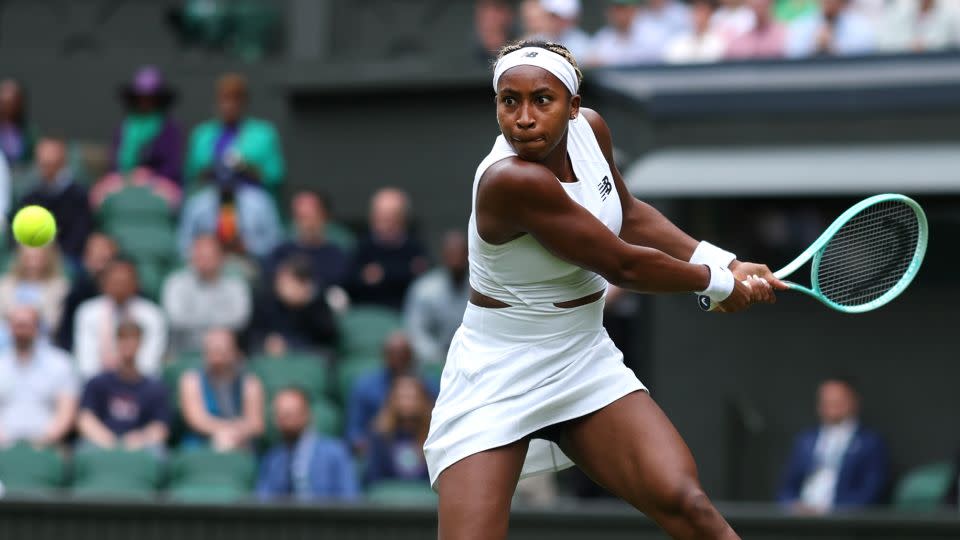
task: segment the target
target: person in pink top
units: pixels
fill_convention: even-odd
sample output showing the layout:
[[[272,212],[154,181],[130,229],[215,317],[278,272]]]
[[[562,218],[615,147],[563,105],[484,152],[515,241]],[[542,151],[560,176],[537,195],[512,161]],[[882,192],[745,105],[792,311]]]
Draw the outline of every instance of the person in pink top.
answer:
[[[726,51],[726,58],[731,59],[779,58],[784,56],[787,30],[785,26],[774,18],[772,6],[772,0],[749,0],[748,4],[754,14],[755,24],[752,29],[731,40],[728,44]]]

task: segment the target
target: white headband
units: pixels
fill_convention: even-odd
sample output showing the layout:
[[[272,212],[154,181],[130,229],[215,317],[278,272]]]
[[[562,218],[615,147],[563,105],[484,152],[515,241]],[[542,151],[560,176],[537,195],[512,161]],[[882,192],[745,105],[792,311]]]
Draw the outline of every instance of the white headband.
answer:
[[[502,75],[511,68],[523,65],[530,65],[539,67],[549,72],[555,76],[565,85],[572,95],[577,95],[579,84],[575,69],[563,56],[543,48],[537,47],[525,47],[503,56],[497,63],[494,70],[493,85],[495,91],[497,90],[498,82]]]

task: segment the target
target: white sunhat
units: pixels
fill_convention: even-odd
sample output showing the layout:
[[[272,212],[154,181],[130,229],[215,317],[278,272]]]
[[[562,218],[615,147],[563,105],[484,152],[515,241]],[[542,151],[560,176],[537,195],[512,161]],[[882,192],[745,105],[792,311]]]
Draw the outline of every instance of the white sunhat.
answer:
[[[541,7],[547,12],[563,18],[570,19],[577,18],[580,14],[581,8],[581,4],[580,0],[540,0]]]

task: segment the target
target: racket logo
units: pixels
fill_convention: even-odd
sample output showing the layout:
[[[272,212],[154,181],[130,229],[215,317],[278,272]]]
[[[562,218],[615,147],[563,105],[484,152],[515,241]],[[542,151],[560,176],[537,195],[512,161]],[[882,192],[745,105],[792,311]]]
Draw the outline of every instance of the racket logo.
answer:
[[[705,311],[710,311],[712,304],[711,299],[707,296],[701,294],[698,298],[698,302],[701,309]]]

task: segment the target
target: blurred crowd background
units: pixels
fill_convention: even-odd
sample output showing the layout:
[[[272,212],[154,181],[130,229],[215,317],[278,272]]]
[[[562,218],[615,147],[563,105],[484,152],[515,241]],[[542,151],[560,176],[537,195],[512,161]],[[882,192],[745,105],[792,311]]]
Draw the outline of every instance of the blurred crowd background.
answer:
[[[101,11],[55,2],[50,10],[25,1],[0,4],[0,52],[21,58],[12,73],[0,66],[0,213],[6,215],[0,269],[0,482],[10,495],[63,490],[76,496],[169,497],[184,501],[283,500],[433,500],[421,451],[448,346],[467,302],[468,280],[464,230],[472,170],[496,135],[491,102],[462,103],[458,91],[489,96],[486,68],[498,48],[517,37],[538,37],[566,44],[589,73],[643,66],[808,59],[945,52],[960,45],[960,2],[953,0],[522,0],[478,0],[457,13],[469,15],[456,41],[443,31],[440,46],[430,45],[430,25],[448,9],[443,2],[396,2],[354,11],[343,3],[191,0],[161,6],[138,1],[99,4]],[[934,507],[956,498],[956,472],[947,453],[903,482],[884,436],[859,421],[863,385],[843,370],[822,369],[796,386],[792,415],[816,426],[810,431],[777,433],[775,485],[765,486],[765,499],[804,514],[914,500]],[[753,255],[789,256],[812,239],[844,203],[764,202],[738,205],[731,230],[702,223],[717,209],[683,208],[686,224],[734,236]],[[633,369],[650,376],[651,307],[636,295],[610,290],[605,324]],[[40,249],[16,246],[5,227],[17,208],[36,203],[53,211],[60,228],[56,243]],[[546,507],[565,497],[605,497],[582,474],[572,473],[522,482],[517,499]],[[486,131],[464,135],[454,119],[438,133],[419,130],[415,110],[439,106],[450,117],[483,109]],[[290,12],[329,22],[346,13],[385,34],[367,38],[328,24],[323,41]],[[459,138],[469,152],[447,152],[431,167],[434,146]],[[426,80],[447,92],[436,98],[419,96],[414,83]],[[304,58],[325,55],[324,69],[309,68]],[[289,107],[277,106],[278,82],[289,95]],[[452,63],[471,76],[444,78]],[[55,26],[57,39],[42,40],[44,24]],[[380,66],[403,72],[384,83]],[[728,465],[739,467],[738,438]],[[368,172],[395,168],[394,177]]]
[[[960,40],[960,3],[951,0],[695,0],[688,2],[677,0],[615,0],[608,2],[581,2],[577,0],[527,0],[517,6],[506,0],[479,0],[476,7],[477,35],[484,51],[493,52],[509,39],[519,37],[539,37],[565,44],[586,67],[702,63],[758,59],[797,59],[810,57],[941,51],[958,48]],[[604,25],[594,31],[587,31],[581,23],[584,10],[604,11]]]

